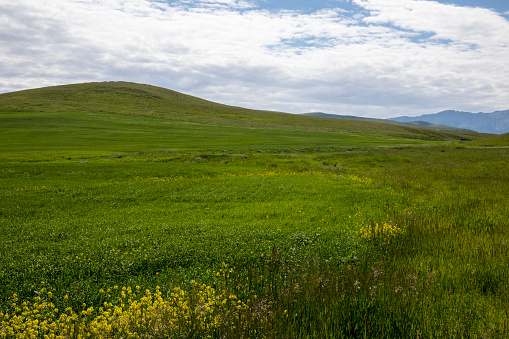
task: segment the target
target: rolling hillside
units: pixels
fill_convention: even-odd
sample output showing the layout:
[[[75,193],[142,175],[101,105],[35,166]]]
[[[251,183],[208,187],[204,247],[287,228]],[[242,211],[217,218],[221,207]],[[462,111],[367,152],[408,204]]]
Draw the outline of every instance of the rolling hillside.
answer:
[[[490,137],[485,138],[476,140],[468,143],[471,145],[479,146],[494,147],[505,147],[509,146],[509,133],[504,133],[506,134],[497,135]]]
[[[57,86],[0,94],[0,111],[21,112],[75,112],[108,113],[161,118],[180,121],[214,125],[279,129],[287,129],[366,134],[383,137],[441,141],[442,140],[469,140],[483,137],[475,133],[452,133],[416,127],[365,121],[346,120],[340,119],[335,120],[316,117],[247,109],[219,104],[159,87],[125,82],[102,82]]]

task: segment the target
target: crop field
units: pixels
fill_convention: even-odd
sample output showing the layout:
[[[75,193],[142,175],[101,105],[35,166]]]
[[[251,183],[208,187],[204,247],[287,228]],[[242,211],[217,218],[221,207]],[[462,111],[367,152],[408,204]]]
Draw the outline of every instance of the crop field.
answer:
[[[453,338],[457,337],[506,338],[509,334],[509,216],[509,155],[507,148],[470,146],[466,143],[429,141],[322,132],[220,126],[102,113],[56,113],[2,112],[0,120],[0,338],[337,338]]]

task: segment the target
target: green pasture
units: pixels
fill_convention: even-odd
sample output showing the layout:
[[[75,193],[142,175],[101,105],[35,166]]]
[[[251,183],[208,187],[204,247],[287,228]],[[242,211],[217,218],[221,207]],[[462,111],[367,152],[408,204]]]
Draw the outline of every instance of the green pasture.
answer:
[[[192,292],[196,281],[233,295],[248,307],[222,312],[224,321],[216,327],[181,327],[176,337],[324,338],[361,337],[394,338],[508,337],[509,331],[509,248],[508,216],[509,212],[509,155],[505,147],[473,147],[466,143],[426,141],[365,134],[290,129],[211,125],[156,118],[93,112],[0,112],[0,311],[4,317],[0,335],[8,338],[17,305],[41,297],[50,299],[61,313],[93,308],[87,316],[99,315],[102,303],[121,304],[112,291],[128,286],[167,292],[176,287]],[[146,328],[139,335],[158,337]],[[37,324],[38,336],[48,332]],[[33,312],[20,317],[28,322]]]
[[[300,259],[305,260],[316,256],[339,263],[346,262],[365,250],[356,237],[356,232],[372,220],[385,220],[407,200],[389,188],[380,189],[368,178],[351,173],[343,168],[325,166],[310,155],[276,154],[225,155],[215,154],[181,154],[156,152],[137,154],[121,158],[38,161],[3,162],[0,168],[2,179],[2,251],[9,254],[3,259],[4,273],[1,286],[4,299],[14,292],[30,295],[34,283],[44,282],[69,293],[69,288],[77,286],[76,302],[81,302],[108,285],[151,282],[167,285],[185,276],[189,279],[203,270],[215,268],[223,263],[233,265],[242,260],[251,260],[270,253],[275,246],[284,252],[297,251]]]
[[[225,126],[176,121],[160,118],[138,117],[104,113],[74,112],[51,113],[29,112],[0,112],[0,150],[4,158],[11,154],[14,160],[22,161],[24,153],[31,158],[38,158],[107,156],[138,152],[163,151],[183,151],[260,152],[316,150],[337,149],[373,146],[415,145],[427,143],[420,140],[372,136],[367,134],[280,129],[269,129]]]

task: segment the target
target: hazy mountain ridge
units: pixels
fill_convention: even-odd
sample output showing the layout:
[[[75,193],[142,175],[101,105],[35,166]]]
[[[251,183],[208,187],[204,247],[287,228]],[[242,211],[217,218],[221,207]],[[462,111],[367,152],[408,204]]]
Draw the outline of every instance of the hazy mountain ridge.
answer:
[[[457,128],[473,130],[478,132],[485,133],[501,134],[509,132],[509,110],[503,111],[498,111],[491,113],[474,113],[449,110],[444,111],[433,114],[427,114],[414,117],[404,116],[387,119],[390,120],[406,123],[410,123],[418,121],[423,121],[434,124],[451,126]]]
[[[407,126],[411,126],[424,128],[433,130],[449,132],[476,132],[472,130],[464,128],[459,128],[448,125],[442,124],[434,124],[430,122],[424,121],[415,121],[403,122],[397,121],[390,119],[380,119],[360,117],[356,116],[344,115],[329,114],[320,112],[315,112],[311,113],[304,113],[303,115],[327,118],[354,120],[370,121],[375,122],[393,124]]]

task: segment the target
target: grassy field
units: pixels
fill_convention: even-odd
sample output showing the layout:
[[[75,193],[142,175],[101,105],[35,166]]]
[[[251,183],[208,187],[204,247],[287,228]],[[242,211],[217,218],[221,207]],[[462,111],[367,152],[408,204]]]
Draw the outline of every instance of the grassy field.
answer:
[[[481,147],[482,140],[466,143],[395,138],[385,134],[341,133],[317,130],[214,125],[100,112],[57,111],[53,112],[0,112],[0,305],[0,338],[29,337],[94,338],[182,337],[243,338],[435,338],[474,337],[505,338],[509,335],[508,263],[509,155],[503,137],[490,147]]]
[[[210,125],[155,118],[127,116],[117,114],[77,112],[42,113],[26,112],[1,112],[0,117],[2,124],[0,125],[1,139],[0,150],[4,155],[11,154],[16,158],[24,153],[32,155],[36,152],[39,157],[74,157],[82,155],[88,157],[92,154],[99,156],[109,156],[113,154],[163,150],[168,151],[185,151],[256,152],[305,150],[317,150],[338,149],[373,146],[416,145],[430,143],[417,139],[406,139],[355,133],[339,133],[319,131],[278,129],[269,129]]]

